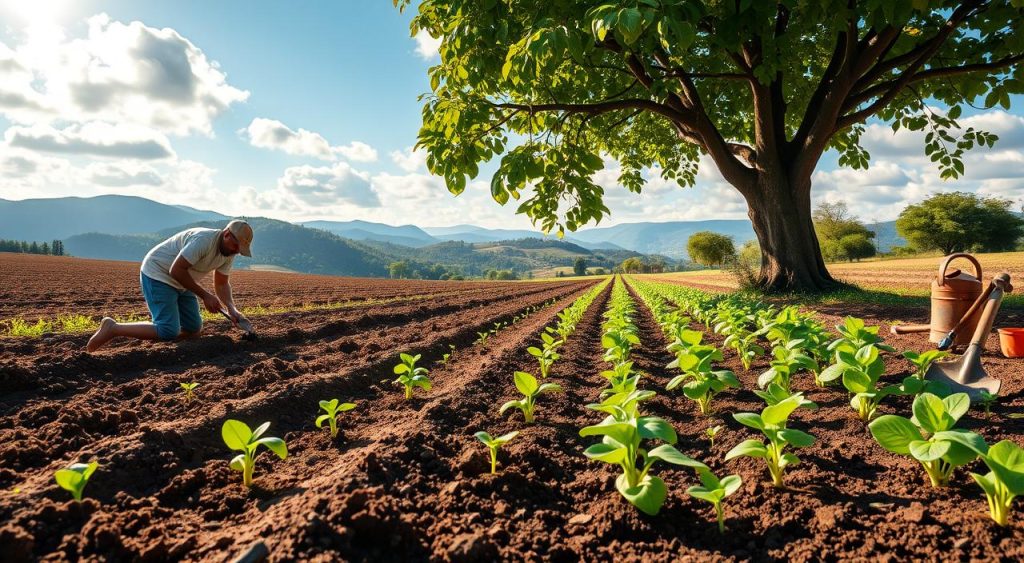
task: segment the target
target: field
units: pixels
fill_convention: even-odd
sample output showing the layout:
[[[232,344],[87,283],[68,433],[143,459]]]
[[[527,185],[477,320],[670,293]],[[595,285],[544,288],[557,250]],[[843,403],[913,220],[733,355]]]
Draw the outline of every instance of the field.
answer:
[[[695,320],[689,326],[725,352],[715,368],[733,370],[742,386],[716,395],[711,416],[701,415],[693,401],[664,388],[679,370],[665,368],[675,358],[647,300],[653,294],[669,296],[683,276],[641,276],[524,282],[403,282],[240,271],[232,278],[240,304],[268,309],[254,319],[260,340],[242,342],[225,321],[209,321],[202,338],[174,344],[117,342],[93,356],[83,352],[87,334],[50,334],[40,338],[0,338],[0,561],[108,559],[229,561],[261,541],[274,560],[742,560],[933,559],[1020,560],[1024,555],[1024,525],[1015,517],[1006,528],[989,521],[985,497],[962,467],[954,473],[949,488],[932,489],[917,461],[882,450],[857,416],[843,387],[817,387],[807,372],[795,375],[792,386],[820,406],[793,414],[792,425],[818,437],[812,446],[797,450],[802,463],[786,470],[786,488],[773,489],[762,459],[723,460],[727,451],[756,434],[730,416],[737,412],[760,412],[765,402],[752,392],[771,358],[759,354],[747,370],[722,337]],[[659,393],[641,407],[644,413],[664,418],[678,432],[678,451],[707,464],[719,477],[736,472],[744,483],[725,503],[726,535],[719,534],[712,506],[684,492],[699,481],[692,469],[660,462],[653,471],[668,484],[668,499],[657,516],[643,515],[615,491],[616,466],[587,459],[582,451],[600,440],[579,435],[580,428],[600,423],[604,415],[588,408],[606,385],[605,312],[624,296],[635,310],[629,315],[639,341],[628,352],[642,387]],[[0,254],[0,317],[51,317],[70,310],[89,315],[143,313],[135,264]],[[591,297],[552,365],[550,378],[564,390],[539,397],[536,424],[526,425],[520,411],[498,415],[498,405],[521,396],[512,382],[515,371],[537,372],[537,362],[526,348],[541,345],[540,334],[580,297]],[[992,445],[1003,438],[1024,444],[1024,420],[1008,415],[1024,412],[1022,362],[999,357],[993,335],[984,358],[986,370],[1004,381],[1001,396],[989,415],[974,404],[959,425],[979,433]],[[268,434],[287,441],[287,459],[266,452],[257,459],[254,486],[245,489],[220,434],[227,418],[271,425]],[[885,319],[923,320],[928,310],[913,306],[825,303],[813,307],[820,322],[831,328],[849,314],[881,326],[881,335],[899,350],[925,350],[929,345],[916,335],[890,337]],[[401,352],[420,354],[434,387],[405,400],[392,372]],[[79,504],[54,483],[54,470],[93,460],[100,462]],[[338,417],[340,432],[336,440],[314,425],[319,401],[335,397],[357,406]],[[521,432],[500,451],[497,474],[491,474],[486,449],[472,434]],[[888,355],[885,379],[896,383],[913,370],[907,359]],[[892,396],[881,402],[880,413],[909,415],[912,396]],[[1022,310],[1008,308],[999,323],[1024,325]],[[195,400],[183,400],[180,382],[198,382]],[[704,431],[715,424],[724,427],[710,446]],[[986,472],[979,460],[968,469]]]

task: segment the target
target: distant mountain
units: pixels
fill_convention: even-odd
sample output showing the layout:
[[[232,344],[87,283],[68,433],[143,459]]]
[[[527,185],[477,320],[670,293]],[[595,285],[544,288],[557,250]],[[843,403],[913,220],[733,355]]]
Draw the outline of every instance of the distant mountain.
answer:
[[[132,261],[141,261],[147,252],[164,238],[154,234],[130,235],[117,235],[102,233],[85,233],[63,239],[66,253],[76,257]]]
[[[198,221],[228,219],[219,213],[198,210],[182,206],[166,205],[140,197],[111,195],[86,198],[74,197],[32,199],[13,201],[0,199],[0,238],[43,241],[68,238],[82,233],[101,233],[118,235],[151,233],[156,230]]]
[[[749,240],[756,240],[751,223],[747,220],[706,220],[702,221],[650,222],[621,224],[612,227],[588,229],[572,233],[572,238],[587,243],[595,243],[609,241],[624,248],[647,254],[659,254],[678,259],[687,259],[686,247],[688,238],[693,234],[700,231],[711,231],[734,237],[734,243],[738,246]]]
[[[460,241],[472,243],[492,242],[530,238],[559,241],[556,235],[546,235],[538,231],[519,229],[491,229],[470,225],[457,225],[452,227],[427,227],[422,229],[437,239],[447,241]],[[567,235],[562,240],[592,250],[607,249],[628,250],[622,246],[606,240],[582,240],[574,235]]]
[[[895,246],[906,246],[908,242],[897,233],[895,225],[896,221],[888,221],[864,225],[869,230],[875,232],[876,236],[874,240],[876,247],[879,252],[889,252]]]
[[[306,227],[321,229],[352,240],[374,240],[414,247],[418,247],[436,243],[441,241],[423,230],[413,225],[394,226],[378,223],[356,220],[343,222],[335,221],[311,221],[300,223]]]

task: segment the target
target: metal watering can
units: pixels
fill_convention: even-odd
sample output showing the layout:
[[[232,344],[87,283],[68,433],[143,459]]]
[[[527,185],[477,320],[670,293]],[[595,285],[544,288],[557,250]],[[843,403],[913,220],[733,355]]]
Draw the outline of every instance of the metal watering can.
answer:
[[[934,343],[940,343],[956,326],[958,329],[951,346],[967,346],[970,342],[981,315],[971,314],[969,318],[964,318],[983,291],[981,265],[975,257],[966,253],[955,253],[943,258],[939,265],[938,276],[931,282],[931,311],[929,324],[893,326],[891,332],[898,334],[930,332],[929,340]],[[949,263],[958,258],[964,258],[974,265],[974,276],[958,269],[948,270]],[[963,322],[957,327],[962,318]]]

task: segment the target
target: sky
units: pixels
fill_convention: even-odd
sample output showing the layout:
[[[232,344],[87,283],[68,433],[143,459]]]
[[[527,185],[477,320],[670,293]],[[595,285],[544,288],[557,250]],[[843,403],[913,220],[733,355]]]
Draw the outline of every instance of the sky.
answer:
[[[214,1],[0,0],[0,199],[126,194],[238,216],[263,216],[293,221],[354,219],[429,227],[469,223],[492,228],[532,228],[528,218],[515,214],[515,201],[502,208],[490,198],[488,186],[493,166],[487,166],[463,194],[454,198],[426,169],[422,152],[412,151],[421,122],[419,95],[428,91],[427,68],[438,63],[438,41],[424,35],[409,37],[409,13],[400,14],[390,0]],[[957,181],[942,181],[923,151],[923,133],[893,132],[886,124],[870,123],[862,141],[872,157],[869,170],[839,169],[835,154],[826,154],[813,177],[815,201],[845,201],[853,213],[867,221],[892,220],[906,206],[938,192],[966,191],[1024,202],[1024,99],[1014,98],[1013,110],[968,110],[959,122],[1000,135],[995,148],[971,151],[965,159],[966,175]],[[705,158],[694,188],[681,188],[653,176],[639,197],[617,185],[617,164],[610,160],[597,177],[612,213],[599,226],[630,222],[746,218],[746,203]]]

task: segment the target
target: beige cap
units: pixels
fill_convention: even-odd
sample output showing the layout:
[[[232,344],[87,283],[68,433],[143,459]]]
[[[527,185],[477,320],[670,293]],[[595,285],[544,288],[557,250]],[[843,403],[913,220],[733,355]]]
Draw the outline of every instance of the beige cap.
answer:
[[[253,238],[253,231],[250,225],[245,220],[231,220],[225,228],[225,229],[233,234],[238,241],[240,246],[240,254],[247,257],[251,257],[251,245]]]

